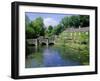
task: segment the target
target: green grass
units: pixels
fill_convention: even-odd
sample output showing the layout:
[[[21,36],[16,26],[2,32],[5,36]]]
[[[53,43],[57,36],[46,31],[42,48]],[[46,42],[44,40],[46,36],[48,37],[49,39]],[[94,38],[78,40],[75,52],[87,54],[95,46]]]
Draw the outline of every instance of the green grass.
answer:
[[[56,42],[55,46],[59,46],[62,47],[58,50],[62,50],[61,49],[64,48],[68,50],[63,50],[65,52],[61,54],[65,54],[61,56],[65,56],[62,58],[66,58],[64,59],[69,58],[75,60],[80,60],[80,63],[84,65],[88,65],[89,63],[89,34],[83,33],[85,32],[80,32],[80,35],[78,31],[75,35],[73,34],[72,36],[70,33],[66,33],[65,31],[63,32],[59,35],[59,37],[56,41]]]

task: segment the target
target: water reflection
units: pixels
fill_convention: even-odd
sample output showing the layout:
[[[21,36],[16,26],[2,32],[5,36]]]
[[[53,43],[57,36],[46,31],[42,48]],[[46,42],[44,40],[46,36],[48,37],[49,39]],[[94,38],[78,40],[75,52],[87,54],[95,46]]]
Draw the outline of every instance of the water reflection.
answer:
[[[51,67],[66,66],[71,66],[82,65],[82,62],[85,60],[83,59],[82,61],[83,56],[81,56],[80,51],[71,49],[66,47],[60,46],[56,47],[58,46],[52,46],[48,47],[44,46],[40,47],[30,46],[28,46],[28,48],[30,51],[30,53],[26,55],[26,62],[25,67],[28,68],[43,67]]]

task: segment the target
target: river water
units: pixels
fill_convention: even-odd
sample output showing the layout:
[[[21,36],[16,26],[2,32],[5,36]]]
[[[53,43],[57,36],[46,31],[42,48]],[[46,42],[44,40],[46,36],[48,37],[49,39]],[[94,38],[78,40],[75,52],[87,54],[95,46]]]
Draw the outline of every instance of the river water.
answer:
[[[43,67],[51,67],[66,66],[76,66],[81,65],[81,63],[80,58],[81,60],[80,56],[79,51],[76,51],[72,49],[67,48],[62,46],[61,48],[61,46],[57,47],[53,46],[48,46],[50,47],[45,46],[39,47],[31,46],[27,48],[30,50],[30,53],[26,55],[25,66],[26,68],[30,68]]]

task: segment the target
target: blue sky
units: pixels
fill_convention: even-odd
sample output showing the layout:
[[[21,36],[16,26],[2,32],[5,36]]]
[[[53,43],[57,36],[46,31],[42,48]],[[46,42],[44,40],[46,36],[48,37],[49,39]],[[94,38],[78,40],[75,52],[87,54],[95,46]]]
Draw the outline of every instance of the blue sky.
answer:
[[[59,23],[63,17],[68,16],[72,16],[69,14],[62,14],[48,13],[35,13],[31,12],[27,12],[24,14],[28,16],[28,17],[31,21],[36,19],[38,17],[42,17],[43,19],[44,24],[47,28],[49,25],[56,26],[58,23],[59,25]]]

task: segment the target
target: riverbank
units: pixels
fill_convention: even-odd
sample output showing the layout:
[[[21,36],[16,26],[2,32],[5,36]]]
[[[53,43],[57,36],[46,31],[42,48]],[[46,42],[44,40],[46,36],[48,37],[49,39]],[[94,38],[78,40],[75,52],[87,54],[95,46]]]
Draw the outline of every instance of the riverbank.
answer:
[[[79,62],[83,65],[88,65],[89,63],[89,46],[88,45],[84,45],[83,43],[83,45],[72,43],[68,43],[70,44],[67,44],[63,45],[65,44],[61,45],[62,44],[58,45],[54,45],[54,47],[59,47],[59,51],[60,50],[64,49],[63,50],[62,52],[64,52],[60,54],[63,54],[64,58],[70,58],[69,55],[70,57],[71,55],[71,59],[77,61],[75,60],[81,61]]]

